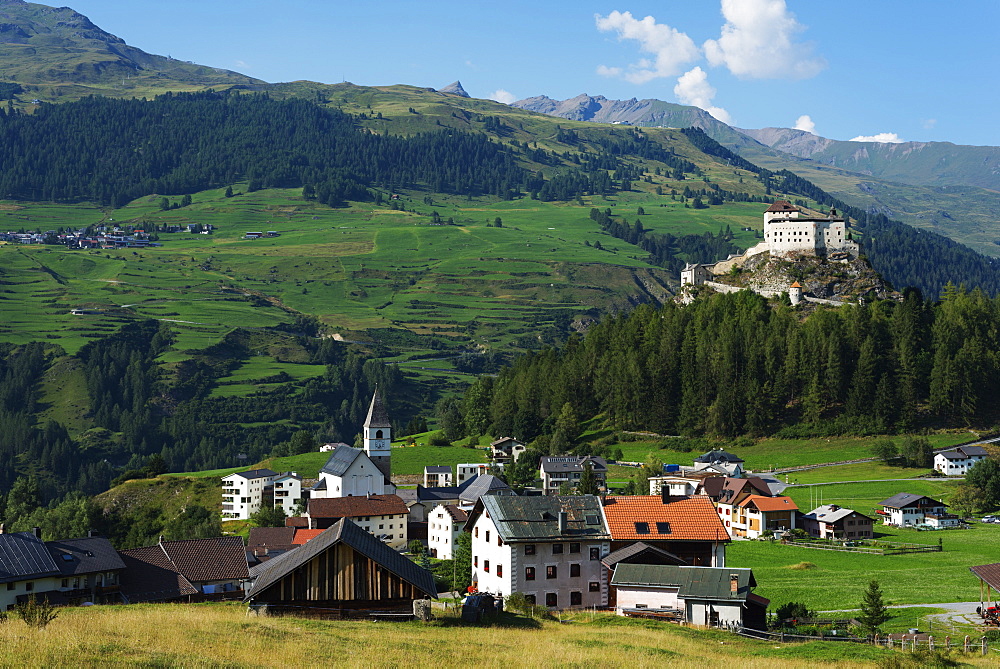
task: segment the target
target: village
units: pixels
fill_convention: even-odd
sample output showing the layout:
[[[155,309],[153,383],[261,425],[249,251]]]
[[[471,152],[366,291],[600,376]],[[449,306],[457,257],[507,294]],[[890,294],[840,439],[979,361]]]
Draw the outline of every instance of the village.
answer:
[[[463,618],[475,621],[506,606],[557,612],[587,610],[759,636],[771,635],[776,621],[771,601],[753,592],[759,585],[752,569],[727,561],[727,546],[737,541],[782,542],[824,550],[867,551],[880,555],[941,550],[940,545],[876,542],[879,525],[919,529],[959,529],[967,523],[937,499],[902,491],[883,501],[874,514],[830,504],[805,511],[781,491],[786,485],[775,476],[748,471],[739,456],[719,449],[696,457],[692,466],[665,465],[662,475],[650,477],[648,495],[617,495],[607,486],[608,461],[596,456],[543,456],[539,462],[537,483],[517,494],[498,475],[525,452],[525,444],[509,437],[492,441],[488,463],[424,467],[423,483],[408,488],[391,481],[392,423],[377,389],[362,428],[362,449],[339,443],[320,447],[330,455],[314,481],[294,473],[257,469],[222,476],[222,516],[229,520],[246,520],[266,506],[282,509],[284,527],[251,527],[247,540],[235,535],[204,539],[160,540],[155,545],[120,551],[98,534],[43,542],[40,530],[0,534],[0,610],[11,610],[31,600],[57,606],[242,600],[252,613],[383,620],[429,618],[433,601],[463,601]],[[440,593],[426,558],[456,561],[464,540],[470,559],[468,592]],[[983,625],[997,625],[1000,564],[967,566],[983,587],[977,610]],[[981,444],[938,451],[934,467],[943,476],[961,475],[988,454]],[[929,636],[911,629],[910,644]]]

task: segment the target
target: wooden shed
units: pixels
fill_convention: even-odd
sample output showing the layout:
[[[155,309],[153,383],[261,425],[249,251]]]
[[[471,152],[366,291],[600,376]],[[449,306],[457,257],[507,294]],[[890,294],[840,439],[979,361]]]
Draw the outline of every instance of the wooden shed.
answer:
[[[245,599],[254,609],[266,604],[269,611],[291,610],[307,614],[334,617],[364,616],[374,611],[411,611],[413,600],[438,596],[432,574],[397,552],[347,518],[343,518],[319,535],[300,547],[256,566],[251,572],[252,585]]]

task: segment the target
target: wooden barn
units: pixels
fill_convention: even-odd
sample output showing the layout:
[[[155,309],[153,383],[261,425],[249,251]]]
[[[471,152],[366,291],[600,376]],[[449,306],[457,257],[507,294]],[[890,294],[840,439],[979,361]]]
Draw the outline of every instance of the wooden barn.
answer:
[[[266,604],[268,612],[294,611],[298,613],[328,617],[363,617],[375,612],[411,612],[413,600],[436,597],[437,592],[432,574],[397,552],[347,518],[343,518],[304,545],[254,567],[250,574],[252,585],[245,599],[255,610]]]

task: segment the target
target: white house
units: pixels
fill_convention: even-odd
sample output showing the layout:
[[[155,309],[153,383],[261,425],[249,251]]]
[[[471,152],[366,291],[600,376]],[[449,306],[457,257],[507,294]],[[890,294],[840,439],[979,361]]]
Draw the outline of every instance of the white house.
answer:
[[[694,467],[695,471],[713,471],[720,474],[736,478],[741,478],[744,473],[744,465],[745,461],[737,455],[721,450],[713,450],[702,455],[694,459]]]
[[[883,510],[875,512],[883,518],[883,524],[901,527],[911,527],[919,525],[929,525],[933,527],[952,527],[960,524],[960,519],[955,515],[946,512],[947,507],[943,503],[926,496],[904,493],[900,493],[880,502]]]
[[[363,450],[344,445],[340,445],[334,450],[324,466],[320,469],[318,481],[311,490],[310,499],[317,499],[356,496],[394,494],[396,489],[379,468]]]
[[[480,591],[505,597],[516,591],[524,594],[530,602],[553,609],[606,606],[608,574],[600,559],[610,552],[610,537],[599,498],[591,495],[537,497],[483,496],[470,513],[464,529],[472,533],[472,580]]]
[[[616,592],[616,610],[619,615],[662,617],[696,625],[717,626],[741,626],[753,629],[766,629],[766,611],[769,601],[752,593],[757,584],[750,569],[740,568],[619,563],[616,567],[611,583]]]
[[[525,444],[511,437],[505,437],[500,439],[495,440],[490,443],[490,455],[492,460],[496,463],[505,464],[511,462],[516,462],[520,456],[526,449]]]
[[[981,446],[969,445],[971,446],[961,446],[954,449],[936,454],[934,458],[934,469],[947,476],[964,476],[973,465],[988,456],[986,449]]]
[[[452,485],[453,481],[453,474],[450,466],[438,466],[430,465],[424,467],[424,487],[448,487]]]
[[[460,485],[466,481],[476,476],[488,474],[490,465],[487,463],[463,463],[456,465],[457,479],[456,484]]]
[[[222,517],[226,519],[236,519],[245,520],[261,508],[265,490],[280,474],[268,469],[259,469],[231,474],[222,478]]]
[[[661,476],[655,476],[649,477],[650,495],[661,495],[665,488],[670,496],[688,496],[698,494],[704,494],[704,482],[706,478],[716,477],[720,475],[714,471],[686,472],[677,471],[673,473],[668,473]]]
[[[293,516],[296,508],[302,499],[302,478],[295,472],[286,472],[275,478],[272,484],[274,506],[282,508],[286,516]]]
[[[458,506],[439,504],[430,513],[428,517],[428,549],[431,556],[440,559],[453,559],[455,542],[462,533],[469,514]]]
[[[331,452],[339,446],[344,445],[349,445],[342,442],[334,442],[332,443],[326,443],[320,446],[319,452]]]
[[[605,459],[597,456],[585,455],[587,456],[546,456],[541,458],[539,467],[544,495],[558,495],[560,487],[564,484],[574,488],[578,485],[587,464],[589,464],[600,489],[606,489],[607,464]]]

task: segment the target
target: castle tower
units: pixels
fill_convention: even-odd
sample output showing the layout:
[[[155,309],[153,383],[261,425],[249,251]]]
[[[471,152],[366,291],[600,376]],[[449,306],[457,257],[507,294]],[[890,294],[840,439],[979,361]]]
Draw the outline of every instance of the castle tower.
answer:
[[[366,454],[376,465],[388,481],[391,473],[391,425],[386,408],[376,387],[363,428],[363,447]]]
[[[788,294],[791,305],[795,306],[801,303],[802,299],[803,291],[801,284],[796,280],[789,288]]]

